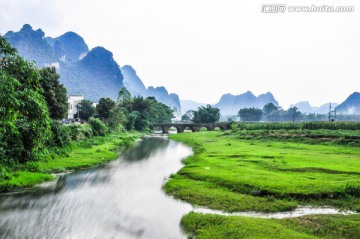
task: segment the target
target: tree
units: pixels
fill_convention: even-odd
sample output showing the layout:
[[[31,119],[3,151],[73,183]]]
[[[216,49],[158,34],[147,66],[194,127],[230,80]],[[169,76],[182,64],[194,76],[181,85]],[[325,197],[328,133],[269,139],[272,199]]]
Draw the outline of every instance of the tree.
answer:
[[[45,67],[40,70],[41,79],[40,81],[41,85],[44,90],[43,95],[46,101],[49,111],[51,118],[59,120],[65,118],[68,110],[67,90],[64,85],[60,83],[59,78],[61,77],[57,73],[55,67]]]
[[[128,122],[128,117],[127,119],[128,111],[123,107],[122,107],[118,104],[111,110],[109,116],[108,123],[111,128],[115,130],[121,130],[122,128],[126,128],[126,126]]]
[[[24,162],[33,159],[36,153],[42,150],[45,146],[45,142],[50,136],[50,119],[47,105],[42,95],[43,91],[40,82],[40,77],[39,70],[31,63],[24,60],[18,54],[2,36],[0,36],[0,161],[9,163],[14,160],[20,162]]]
[[[188,110],[185,114],[181,116],[181,121],[188,122],[188,121],[192,121],[194,116],[194,111],[192,110]]]
[[[109,118],[111,110],[115,107],[115,102],[109,98],[101,98],[99,101],[98,105],[96,106],[96,110],[100,117],[101,118],[105,121]]]
[[[280,108],[274,105],[274,104],[270,102],[271,103],[267,103],[263,108],[263,113],[266,117],[269,122],[272,117],[271,116],[275,114],[278,110]]]
[[[118,103],[122,101],[131,100],[131,96],[130,92],[125,88],[127,87],[124,87],[119,91],[117,101]]]
[[[262,116],[262,111],[261,109],[253,108],[244,108],[239,110],[238,115],[242,121],[260,121],[260,120]]]
[[[86,100],[84,99],[79,102],[76,107],[78,112],[74,117],[78,117],[76,116],[79,115],[79,118],[87,121],[89,118],[93,116],[95,112],[95,108],[93,106],[91,101],[90,100]]]
[[[194,115],[193,120],[194,123],[214,123],[218,121],[219,121],[221,115],[220,114],[220,109],[213,107],[210,105],[205,106],[207,107],[200,106],[197,111],[194,111]]]
[[[119,96],[114,109],[110,111],[109,122],[110,127],[114,128],[114,127],[118,128],[120,123],[128,130],[133,130],[133,129],[141,131],[148,129],[151,124],[156,123],[165,123],[170,122],[173,117],[173,111],[166,105],[159,102],[153,97],[147,97],[145,100],[143,97],[139,96],[131,98],[130,93],[125,89],[127,88],[122,88],[119,93]]]

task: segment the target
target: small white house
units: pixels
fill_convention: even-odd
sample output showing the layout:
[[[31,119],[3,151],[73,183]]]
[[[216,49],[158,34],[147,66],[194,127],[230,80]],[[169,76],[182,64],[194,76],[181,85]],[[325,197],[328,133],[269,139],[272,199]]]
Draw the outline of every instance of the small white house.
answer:
[[[74,114],[78,113],[76,107],[79,102],[84,99],[84,96],[80,95],[70,95],[68,98],[68,119],[74,119]]]

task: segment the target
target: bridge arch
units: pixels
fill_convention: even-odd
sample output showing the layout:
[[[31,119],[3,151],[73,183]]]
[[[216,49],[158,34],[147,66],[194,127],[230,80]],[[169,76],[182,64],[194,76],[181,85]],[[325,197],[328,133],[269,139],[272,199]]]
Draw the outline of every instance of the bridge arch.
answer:
[[[202,127],[206,128],[208,131],[212,131],[216,129],[214,128],[218,128],[221,130],[226,130],[231,128],[230,123],[224,122],[220,123],[208,124],[206,124],[182,123],[159,123],[151,125],[150,127],[152,130],[159,126],[162,130],[162,133],[168,134],[169,133],[169,129],[172,127],[176,128],[177,132],[180,133],[184,132],[185,129],[189,129],[193,132],[197,132],[201,130]]]

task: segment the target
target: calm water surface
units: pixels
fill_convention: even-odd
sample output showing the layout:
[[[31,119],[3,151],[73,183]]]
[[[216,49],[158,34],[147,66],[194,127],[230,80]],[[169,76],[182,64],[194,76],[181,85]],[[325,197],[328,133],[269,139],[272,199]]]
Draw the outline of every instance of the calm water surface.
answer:
[[[171,173],[175,173],[182,167],[181,160],[190,155],[193,151],[189,147],[162,137],[145,138],[134,148],[129,150],[120,158],[103,167],[66,175],[62,177],[55,183],[35,189],[29,192],[0,196],[0,238],[157,238],[185,238],[180,228],[179,223],[182,216],[192,210],[191,206],[173,199],[165,195],[161,188]]]

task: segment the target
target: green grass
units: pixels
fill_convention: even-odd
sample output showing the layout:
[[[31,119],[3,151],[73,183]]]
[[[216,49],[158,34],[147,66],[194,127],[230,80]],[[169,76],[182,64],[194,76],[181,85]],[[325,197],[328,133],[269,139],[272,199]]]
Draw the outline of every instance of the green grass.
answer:
[[[299,125],[283,124],[266,125],[262,124],[251,124],[249,125],[240,125],[239,129],[229,132],[210,132],[186,133],[169,136],[173,139],[187,144],[193,147],[194,155],[184,160],[185,165],[178,173],[173,175],[164,187],[165,191],[176,198],[186,201],[192,204],[229,212],[244,211],[273,212],[291,210],[300,205],[331,206],[346,210],[360,211],[360,149],[353,145],[359,145],[358,129],[348,130],[319,129],[320,125],[308,125],[317,129],[300,129]],[[360,238],[360,215],[317,215],[283,220],[269,219],[249,218],[237,216],[226,216],[191,213],[183,217],[181,224],[187,233],[198,238]],[[344,138],[351,139],[351,144],[340,142]],[[332,126],[325,123],[326,128]],[[347,128],[346,124],[340,127]]]
[[[105,137],[96,137],[78,142],[74,143],[66,149],[61,150],[57,153],[51,151],[43,155],[42,160],[34,162],[30,162],[24,165],[17,165],[13,168],[9,168],[5,178],[0,179],[0,192],[7,192],[26,188],[54,179],[53,173],[57,173],[86,168],[101,164],[117,158],[122,148],[128,145],[141,135],[135,132],[136,133],[112,134],[108,135]]]
[[[236,239],[240,238],[247,239],[266,239],[270,238],[277,239],[287,239],[291,238],[302,239],[313,239],[317,238],[338,239],[346,238],[351,239],[358,239],[360,234],[360,215],[354,215],[345,216],[341,215],[324,215],[320,216],[316,215],[289,219],[269,219],[249,218],[237,216],[206,215],[204,214],[190,213],[182,218],[181,224],[189,234],[189,238],[195,235],[197,239],[210,239],[217,238]]]
[[[360,210],[360,200],[357,195],[360,183],[360,150],[356,147],[352,147],[332,145],[312,145],[303,143],[285,142],[280,142],[268,140],[239,140],[236,134],[225,135],[220,132],[200,132],[194,133],[171,135],[173,139],[187,143],[194,148],[195,155],[185,160],[185,165],[164,187],[167,192],[178,198],[195,204],[228,211],[284,211],[295,207],[300,204],[331,205],[345,209]]]

